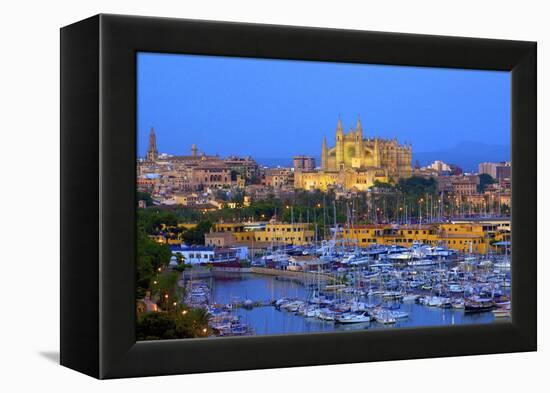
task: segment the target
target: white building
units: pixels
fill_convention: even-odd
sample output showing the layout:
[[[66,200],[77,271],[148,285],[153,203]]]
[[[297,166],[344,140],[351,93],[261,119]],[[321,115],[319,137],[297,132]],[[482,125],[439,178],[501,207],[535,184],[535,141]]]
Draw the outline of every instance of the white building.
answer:
[[[208,263],[213,261],[214,259],[215,252],[213,247],[201,246],[175,246],[171,248],[173,257],[171,260],[171,264],[176,264],[178,254],[182,254],[180,255],[183,256],[185,264],[195,264]]]
[[[450,165],[442,161],[438,160],[436,160],[431,164],[426,167],[422,168],[423,169],[431,169],[437,171],[438,173],[451,172],[451,170]]]

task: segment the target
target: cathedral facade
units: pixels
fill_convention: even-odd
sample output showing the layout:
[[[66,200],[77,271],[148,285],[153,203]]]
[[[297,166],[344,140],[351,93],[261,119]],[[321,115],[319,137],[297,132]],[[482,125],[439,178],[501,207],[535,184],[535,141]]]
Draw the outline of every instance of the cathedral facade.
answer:
[[[396,139],[363,138],[362,121],[358,120],[355,129],[351,128],[348,133],[344,133],[340,118],[336,128],[336,143],[334,147],[327,147],[326,137],[323,139],[321,151],[321,170],[309,171],[296,171],[294,188],[307,189],[315,189],[326,190],[332,187],[338,187],[349,190],[353,189],[360,190],[366,190],[377,181],[394,183],[401,178],[406,178],[411,176],[412,147],[408,144],[399,144]]]

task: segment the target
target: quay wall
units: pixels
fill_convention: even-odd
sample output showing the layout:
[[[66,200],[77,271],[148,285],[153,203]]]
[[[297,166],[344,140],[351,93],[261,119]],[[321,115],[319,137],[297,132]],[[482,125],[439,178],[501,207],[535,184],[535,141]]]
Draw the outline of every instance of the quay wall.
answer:
[[[327,281],[334,281],[334,277],[325,274],[321,274],[306,272],[294,271],[274,269],[258,267],[252,267],[251,270],[252,273],[259,274],[275,276],[284,277],[303,280],[304,279],[309,281],[313,281],[317,280],[320,275],[320,280]]]
[[[314,282],[320,278],[320,280],[326,282],[335,280],[335,278],[327,274],[285,270],[257,267],[246,268],[230,267],[216,267],[212,268],[196,268],[182,272],[182,280],[209,278],[216,274],[233,273],[247,273],[267,275],[287,278],[295,280]]]
[[[182,272],[182,279],[187,280],[192,278],[195,279],[209,278],[217,274],[222,273],[252,273],[251,268],[227,267],[214,267],[212,268],[194,268],[191,270],[186,270]]]

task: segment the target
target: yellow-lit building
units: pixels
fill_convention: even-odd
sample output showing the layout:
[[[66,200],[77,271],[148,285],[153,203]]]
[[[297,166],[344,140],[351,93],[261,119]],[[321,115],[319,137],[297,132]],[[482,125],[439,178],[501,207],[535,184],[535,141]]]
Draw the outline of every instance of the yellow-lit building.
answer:
[[[441,224],[400,226],[390,225],[365,225],[342,229],[341,238],[356,242],[359,247],[367,247],[373,244],[391,245],[396,244],[408,247],[416,241],[429,245],[435,246],[442,245],[454,250],[466,253],[470,252],[484,254],[490,250],[497,251],[491,246],[492,242],[503,239],[502,231],[496,224],[480,223],[446,223]]]
[[[213,233],[231,233],[237,243],[244,243],[257,242],[281,244],[303,245],[313,242],[315,234],[310,224],[304,223],[297,223],[293,224],[287,223],[272,222],[264,224],[265,226],[252,229],[246,223],[217,223],[213,228]]]
[[[341,187],[348,189],[366,190],[373,185],[376,180],[383,182],[394,182],[401,178],[410,177],[412,172],[411,164],[412,156],[412,149],[410,145],[400,145],[396,139],[363,138],[362,123],[358,120],[355,129],[350,129],[348,133],[344,133],[340,118],[336,130],[336,145],[330,149],[327,145],[326,138],[323,139],[321,155],[321,171],[296,171],[294,175],[294,187],[301,189],[316,189],[325,190],[331,187]]]
[[[292,224],[288,223],[268,223],[264,231],[254,231],[255,239],[257,241],[271,242],[298,245],[308,244],[314,241],[315,234],[313,229],[311,229],[311,225],[306,223],[296,223]]]

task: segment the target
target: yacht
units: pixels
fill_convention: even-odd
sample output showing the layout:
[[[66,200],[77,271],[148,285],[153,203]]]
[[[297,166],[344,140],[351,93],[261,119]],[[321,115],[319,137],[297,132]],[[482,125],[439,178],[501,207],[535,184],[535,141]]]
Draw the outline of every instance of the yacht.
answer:
[[[362,313],[346,313],[336,317],[335,320],[338,323],[345,324],[370,322],[371,321],[371,317],[365,312],[360,312]]]
[[[407,263],[408,266],[429,266],[437,264],[437,262],[433,260],[429,259],[423,259],[419,260],[415,260],[409,261]]]

